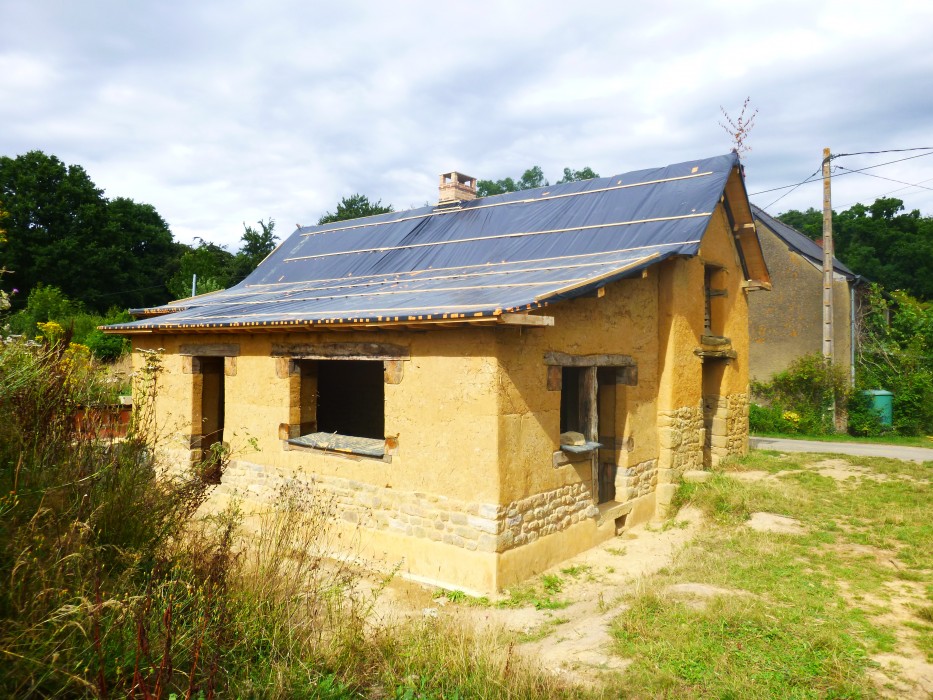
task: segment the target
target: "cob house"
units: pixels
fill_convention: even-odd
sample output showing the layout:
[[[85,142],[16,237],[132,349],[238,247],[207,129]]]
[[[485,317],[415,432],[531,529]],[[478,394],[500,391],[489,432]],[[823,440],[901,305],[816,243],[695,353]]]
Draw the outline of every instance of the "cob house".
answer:
[[[455,172],[441,175],[438,205],[319,226],[299,227],[241,283],[229,289],[137,312],[138,320],[107,329],[130,335],[135,350],[163,348],[164,362],[157,398],[158,417],[173,437],[163,456],[177,464],[191,464],[218,440],[230,444],[235,457],[223,473],[219,492],[239,493],[247,506],[268,504],[286,481],[306,482],[337,500],[336,526],[355,529],[362,556],[397,563],[402,576],[477,593],[494,591],[522,580],[652,517],[666,517],[682,474],[748,450],[748,293],[770,287],[738,159],[732,154],[608,177],[477,199],[474,179]],[[237,451],[246,435],[259,450]]]

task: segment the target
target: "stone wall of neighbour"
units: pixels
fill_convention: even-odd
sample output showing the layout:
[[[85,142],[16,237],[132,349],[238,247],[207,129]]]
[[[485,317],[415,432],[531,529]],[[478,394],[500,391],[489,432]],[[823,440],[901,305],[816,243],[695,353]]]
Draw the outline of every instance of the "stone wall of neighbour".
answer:
[[[228,497],[238,496],[248,502],[263,504],[273,503],[285,485],[291,482],[313,489],[325,498],[332,498],[337,518],[362,528],[435,541],[472,551],[499,553],[533,542],[541,537],[563,531],[574,524],[598,516],[589,488],[582,484],[569,485],[514,501],[506,505],[463,501],[438,495],[397,490],[351,479],[298,473],[236,459],[226,468],[217,494]]]

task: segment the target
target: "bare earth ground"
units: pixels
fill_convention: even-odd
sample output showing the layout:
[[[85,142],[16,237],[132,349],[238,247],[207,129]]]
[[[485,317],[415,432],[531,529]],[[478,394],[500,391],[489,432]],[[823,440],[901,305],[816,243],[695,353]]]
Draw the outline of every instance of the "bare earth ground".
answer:
[[[486,605],[451,603],[433,589],[395,577],[380,597],[377,610],[387,618],[417,616],[448,616],[483,628],[500,627],[516,640],[516,649],[537,660],[542,668],[571,680],[588,685],[599,682],[604,673],[620,673],[632,662],[614,653],[609,624],[625,609],[624,597],[644,585],[645,578],[671,564],[675,554],[688,546],[706,524],[704,515],[696,508],[686,507],[669,523],[651,523],[633,528],[602,545],[566,561],[546,573],[559,575],[564,586],[555,597],[570,604],[558,610],[538,610],[530,606],[511,608],[494,607],[497,599]],[[896,698],[933,698],[933,667],[913,641],[913,635],[906,623],[912,621],[911,606],[927,604],[923,584],[901,580],[887,584],[888,599],[869,600],[863,595],[851,596],[844,585],[841,593],[855,605],[877,609],[876,624],[893,632],[898,642],[894,651],[872,657],[878,666],[869,673],[881,696]],[[895,478],[840,459],[828,459],[808,465],[806,469],[834,479],[851,488],[861,479],[885,480]],[[698,583],[671,585],[663,594],[685,600],[689,605],[702,606],[716,596],[753,595],[747,591],[729,590]],[[796,534],[807,532],[797,520],[774,513],[753,513],[746,526],[762,531]],[[863,545],[845,545],[894,568],[899,566],[890,553]],[[732,471],[729,475],[742,480],[772,481],[781,476],[763,471]]]

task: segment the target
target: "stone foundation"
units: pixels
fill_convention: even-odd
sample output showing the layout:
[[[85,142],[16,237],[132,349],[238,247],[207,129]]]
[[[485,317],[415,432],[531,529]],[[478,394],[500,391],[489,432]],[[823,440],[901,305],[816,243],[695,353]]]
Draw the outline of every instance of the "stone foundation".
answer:
[[[653,490],[657,483],[657,460],[653,459],[639,463],[632,467],[618,469],[615,480],[616,502],[624,503],[648,494]]]
[[[682,407],[671,411],[659,411],[658,418],[659,446],[660,450],[657,472],[656,501],[656,517],[664,519],[670,516],[671,504],[676,493],[682,474],[686,471],[703,468],[703,450],[705,435],[703,405]]]
[[[533,542],[541,537],[563,531],[575,524],[598,516],[590,490],[585,484],[574,484],[524,498],[506,505],[464,502],[432,494],[402,492],[348,479],[302,475],[237,459],[225,470],[218,494],[229,496],[239,496],[250,502],[271,503],[285,484],[294,482],[314,488],[324,495],[332,497],[339,517],[346,522],[368,529],[435,541],[472,551],[501,553]]]
[[[725,457],[747,455],[748,447],[748,430],[749,398],[747,393],[742,393],[723,396],[704,396],[704,420],[709,432],[709,447],[705,455],[705,468],[714,466]]]

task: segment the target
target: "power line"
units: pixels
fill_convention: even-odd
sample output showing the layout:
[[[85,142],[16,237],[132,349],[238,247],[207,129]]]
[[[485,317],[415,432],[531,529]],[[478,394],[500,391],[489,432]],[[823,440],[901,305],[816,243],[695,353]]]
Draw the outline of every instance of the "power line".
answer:
[[[878,154],[898,152],[908,152],[922,150],[933,151],[933,147],[914,147],[916,148],[896,149],[892,149],[873,151],[867,151],[848,153],[833,154],[830,156],[830,160],[846,156],[869,154]]]
[[[836,177],[854,173],[861,173],[866,170],[872,169],[904,161],[933,155],[933,147],[921,147],[923,148],[899,149],[892,149],[884,151],[870,151],[838,154],[831,157],[831,159],[844,156],[867,154],[876,154],[890,152],[905,152],[919,150],[925,150],[929,152],[894,160],[857,169],[850,169],[836,166],[847,170]],[[791,190],[763,208],[766,210],[799,187],[810,182],[818,181],[822,179],[814,176],[821,172],[818,170],[797,183],[768,189],[748,194],[749,197],[785,189]]]
[[[923,183],[933,181],[933,178],[929,178],[916,185],[911,185],[903,187],[896,188],[892,190],[887,191],[876,196],[875,198],[881,197],[885,197],[892,194],[914,187],[918,186]],[[857,203],[861,203],[856,201],[847,203],[838,207],[841,210],[845,209]]]
[[[769,204],[765,207],[762,207],[765,211],[782,199],[790,194],[803,184],[805,184],[813,180],[809,179],[812,178],[816,175],[819,174],[821,169],[819,169],[809,176],[803,181],[795,185],[785,193]]]
[[[895,179],[877,175],[872,173],[868,173],[857,170],[848,169],[843,166],[836,166],[838,167],[852,173],[857,173],[866,176],[893,182],[911,187],[916,187],[922,189],[933,191],[933,187],[929,187],[919,184],[910,183]]]

